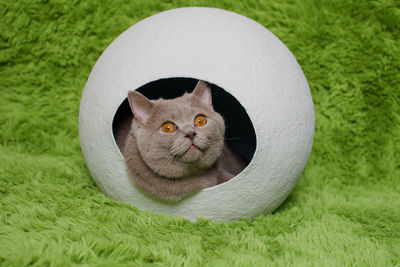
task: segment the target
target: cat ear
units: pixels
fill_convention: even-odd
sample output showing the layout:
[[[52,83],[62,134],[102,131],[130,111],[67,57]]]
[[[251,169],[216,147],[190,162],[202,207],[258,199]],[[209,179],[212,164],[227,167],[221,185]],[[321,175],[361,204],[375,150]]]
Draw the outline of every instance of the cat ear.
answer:
[[[148,121],[154,111],[154,106],[152,102],[144,96],[138,92],[134,91],[130,91],[128,94],[128,99],[130,107],[136,119],[140,124],[145,125]]]
[[[196,96],[197,96],[200,101],[200,102],[213,109],[212,103],[212,99],[210,86],[207,82],[199,80],[192,94]]]

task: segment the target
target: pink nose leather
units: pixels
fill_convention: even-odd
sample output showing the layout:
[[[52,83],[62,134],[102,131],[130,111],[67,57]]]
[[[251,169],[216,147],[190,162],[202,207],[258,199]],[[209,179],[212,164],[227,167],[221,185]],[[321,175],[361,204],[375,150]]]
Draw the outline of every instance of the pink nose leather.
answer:
[[[188,138],[193,141],[195,137],[197,134],[197,133],[193,131],[189,131],[191,132],[186,133],[185,137]]]

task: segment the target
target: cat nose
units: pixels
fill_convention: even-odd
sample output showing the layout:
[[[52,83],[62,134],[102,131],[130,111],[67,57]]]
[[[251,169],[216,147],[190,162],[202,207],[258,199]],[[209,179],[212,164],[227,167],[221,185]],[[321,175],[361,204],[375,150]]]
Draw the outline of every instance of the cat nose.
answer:
[[[184,137],[189,138],[192,142],[194,139],[194,137],[198,134],[194,131],[190,131],[184,135],[186,136]]]

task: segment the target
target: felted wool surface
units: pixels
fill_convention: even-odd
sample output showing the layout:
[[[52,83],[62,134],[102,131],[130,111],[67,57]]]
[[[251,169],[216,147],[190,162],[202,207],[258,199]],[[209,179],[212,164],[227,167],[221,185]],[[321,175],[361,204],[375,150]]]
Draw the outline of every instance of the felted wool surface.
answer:
[[[366,1],[326,1],[308,0],[300,1],[234,0],[202,1],[119,1],[17,1],[3,0],[0,4],[0,248],[0,266],[65,266],[79,264],[93,265],[138,266],[153,264],[157,266],[350,266],[400,266],[400,2],[388,0]],[[316,129],[313,151],[303,175],[294,191],[281,207],[272,214],[226,223],[215,223],[201,218],[196,222],[190,222],[181,217],[172,217],[144,212],[125,204],[112,201],[95,186],[86,168],[80,149],[78,135],[78,112],[81,93],[93,65],[104,49],[121,33],[139,20],[165,10],[190,5],[222,8],[244,15],[261,23],[281,39],[295,55],[309,82],[316,110]]]

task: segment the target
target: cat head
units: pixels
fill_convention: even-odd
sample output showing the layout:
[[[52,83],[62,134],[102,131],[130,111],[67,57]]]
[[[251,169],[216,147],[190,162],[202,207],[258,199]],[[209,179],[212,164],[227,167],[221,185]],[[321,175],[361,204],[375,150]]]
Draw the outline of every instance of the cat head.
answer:
[[[196,86],[193,92],[174,99],[164,100],[166,99],[150,100],[141,94],[135,91],[129,92],[128,99],[131,109],[134,115],[132,129],[135,133],[139,151],[142,158],[149,168],[159,175],[170,178],[182,178],[186,176],[196,175],[204,172],[214,164],[221,153],[224,143],[225,124],[222,117],[213,109],[210,85],[203,81],[199,81]]]

